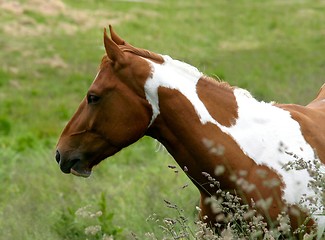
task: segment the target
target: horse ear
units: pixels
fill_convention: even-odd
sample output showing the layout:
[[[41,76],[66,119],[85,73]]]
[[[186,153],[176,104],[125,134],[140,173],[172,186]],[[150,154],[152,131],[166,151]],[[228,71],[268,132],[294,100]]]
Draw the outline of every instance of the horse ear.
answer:
[[[118,45],[126,45],[125,39],[124,41],[119,35],[115,34],[117,33],[113,30],[113,28],[110,24],[109,26],[110,34],[113,41]]]
[[[125,56],[124,54],[115,42],[108,37],[107,32],[105,27],[104,30],[104,44],[107,56],[111,60],[115,63],[123,64],[125,61]]]

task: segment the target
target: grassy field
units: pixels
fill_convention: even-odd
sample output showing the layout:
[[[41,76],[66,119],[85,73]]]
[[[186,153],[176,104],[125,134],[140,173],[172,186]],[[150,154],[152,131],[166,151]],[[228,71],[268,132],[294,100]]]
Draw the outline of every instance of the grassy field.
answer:
[[[120,35],[133,45],[168,55],[192,64],[210,76],[217,76],[230,83],[250,90],[258,99],[305,104],[312,100],[325,80],[325,1],[283,0],[240,0],[236,1],[220,0],[180,0],[114,1],[84,0],[80,1],[64,0],[43,1],[39,0],[21,0],[17,1],[1,0],[0,5],[0,227],[0,239],[102,239],[99,235],[93,237],[85,235],[85,227],[100,225],[104,234],[116,234],[116,239],[132,239],[131,232],[141,237],[147,232],[155,232],[158,237],[162,234],[158,223],[145,220],[154,213],[160,218],[173,214],[162,201],[166,199],[179,205],[190,219],[195,219],[199,194],[182,172],[176,173],[167,165],[176,165],[166,152],[157,152],[157,144],[149,138],[145,138],[96,167],[91,178],[83,179],[61,173],[54,159],[55,145],[61,131],[83,98],[97,71],[98,64],[104,52],[102,45],[102,28],[112,24]],[[101,216],[95,214],[99,211],[103,212]]]

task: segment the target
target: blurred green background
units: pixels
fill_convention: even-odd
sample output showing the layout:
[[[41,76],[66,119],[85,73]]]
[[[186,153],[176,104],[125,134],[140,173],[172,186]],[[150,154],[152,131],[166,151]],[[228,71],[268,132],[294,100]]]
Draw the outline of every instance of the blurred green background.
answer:
[[[164,198],[182,207],[191,221],[195,220],[199,194],[182,172],[176,172],[167,165],[177,165],[165,151],[157,151],[157,143],[151,139],[145,138],[100,164],[88,180],[62,174],[54,159],[55,145],[61,131],[84,96],[95,75],[104,51],[102,40],[102,29],[112,23],[119,35],[135,46],[166,54],[195,66],[208,75],[218,77],[230,83],[248,89],[257,98],[264,101],[291,102],[306,104],[314,98],[325,80],[325,0],[287,0],[151,0],[144,1],[56,0],[47,1],[37,0],[22,0],[18,1],[0,0],[0,226],[0,239],[103,239],[111,234],[117,239],[133,239],[131,232],[143,239],[146,232],[162,234],[158,223],[145,220],[154,213],[158,219],[171,214],[170,209],[165,207]],[[89,234],[92,226],[100,226],[102,230],[93,235]]]

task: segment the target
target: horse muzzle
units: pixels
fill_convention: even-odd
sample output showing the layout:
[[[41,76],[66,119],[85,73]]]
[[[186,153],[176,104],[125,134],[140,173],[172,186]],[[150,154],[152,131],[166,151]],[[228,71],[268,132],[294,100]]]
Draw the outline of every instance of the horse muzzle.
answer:
[[[70,159],[62,157],[59,150],[57,150],[55,156],[55,158],[59,165],[62,172],[68,174],[70,173],[76,176],[83,177],[89,177],[91,174],[91,168],[89,168],[85,162],[80,158],[74,158]]]

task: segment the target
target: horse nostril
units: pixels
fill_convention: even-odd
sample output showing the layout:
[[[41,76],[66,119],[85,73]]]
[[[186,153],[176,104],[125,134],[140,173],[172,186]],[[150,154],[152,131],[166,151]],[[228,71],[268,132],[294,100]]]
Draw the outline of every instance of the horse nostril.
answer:
[[[55,158],[58,163],[60,162],[60,154],[58,150],[56,152]]]

